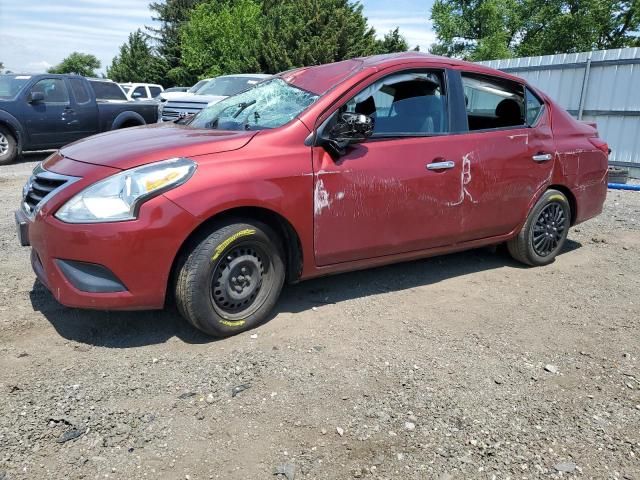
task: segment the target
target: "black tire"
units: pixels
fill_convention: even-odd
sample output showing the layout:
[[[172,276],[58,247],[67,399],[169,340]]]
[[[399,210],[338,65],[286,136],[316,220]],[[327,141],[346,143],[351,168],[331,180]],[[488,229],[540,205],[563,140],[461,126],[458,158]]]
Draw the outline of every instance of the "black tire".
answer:
[[[570,205],[565,195],[558,190],[550,189],[543,194],[530,213],[522,229],[517,236],[507,242],[507,246],[510,254],[514,259],[531,266],[543,266],[552,263],[557,255],[562,249],[566,240],[570,226],[571,216]]]
[[[184,318],[196,328],[214,337],[228,337],[255,327],[265,321],[278,300],[285,278],[284,254],[280,239],[270,227],[258,221],[245,222],[240,221],[223,224],[196,243],[187,255],[178,273],[175,285],[175,298],[178,309]]]
[[[12,163],[16,159],[18,152],[18,148],[17,141],[11,132],[4,126],[0,126],[0,165],[6,165]]]

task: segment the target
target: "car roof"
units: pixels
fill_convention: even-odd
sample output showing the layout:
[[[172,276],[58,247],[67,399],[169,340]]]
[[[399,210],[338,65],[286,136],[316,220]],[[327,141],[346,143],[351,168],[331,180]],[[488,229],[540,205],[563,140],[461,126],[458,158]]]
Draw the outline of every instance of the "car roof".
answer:
[[[496,76],[523,83],[522,79],[485,66],[457,59],[418,52],[405,52],[401,53],[387,54],[355,58],[334,63],[298,68],[278,74],[286,81],[306,90],[319,94],[323,94],[350,78],[367,69],[372,68],[382,69],[398,65],[423,62],[431,66],[439,64],[443,67],[450,67],[462,69],[475,73]]]

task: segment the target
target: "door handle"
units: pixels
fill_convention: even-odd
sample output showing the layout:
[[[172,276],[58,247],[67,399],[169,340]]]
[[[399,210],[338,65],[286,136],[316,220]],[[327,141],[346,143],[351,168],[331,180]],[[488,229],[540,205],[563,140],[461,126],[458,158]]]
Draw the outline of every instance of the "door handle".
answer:
[[[537,154],[532,156],[532,159],[537,162],[544,162],[549,161],[553,158],[552,154],[546,153],[539,153]]]
[[[434,162],[426,165],[427,170],[438,170],[451,169],[455,167],[455,162],[453,161],[441,161],[437,162]]]

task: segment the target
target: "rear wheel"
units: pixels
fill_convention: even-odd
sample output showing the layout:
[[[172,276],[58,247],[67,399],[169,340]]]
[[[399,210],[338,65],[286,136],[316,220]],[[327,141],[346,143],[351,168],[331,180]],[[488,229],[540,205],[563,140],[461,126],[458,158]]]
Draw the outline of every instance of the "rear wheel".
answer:
[[[563,247],[569,231],[571,215],[570,205],[565,195],[560,191],[551,189],[544,193],[530,213],[522,229],[517,236],[510,240],[507,244],[510,254],[515,259],[530,266],[542,266],[552,263]]]
[[[284,282],[285,273],[281,241],[270,227],[259,222],[225,224],[211,233],[192,248],[179,272],[175,289],[176,303],[181,313],[193,326],[210,335],[221,337],[229,336],[255,327],[267,319],[279,296]]]
[[[12,134],[6,127],[0,126],[0,165],[6,165],[12,163],[16,159],[17,155],[17,142],[15,138]]]

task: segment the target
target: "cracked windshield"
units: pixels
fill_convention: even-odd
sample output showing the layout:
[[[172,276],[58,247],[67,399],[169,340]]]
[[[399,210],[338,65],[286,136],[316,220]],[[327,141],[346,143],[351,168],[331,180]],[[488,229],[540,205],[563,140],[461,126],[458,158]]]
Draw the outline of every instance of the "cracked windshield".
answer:
[[[317,100],[318,96],[293,86],[281,79],[274,79],[260,84],[250,90],[224,100],[204,110],[193,119],[190,125],[196,128],[206,128],[224,130],[257,130],[277,128],[289,122]]]

